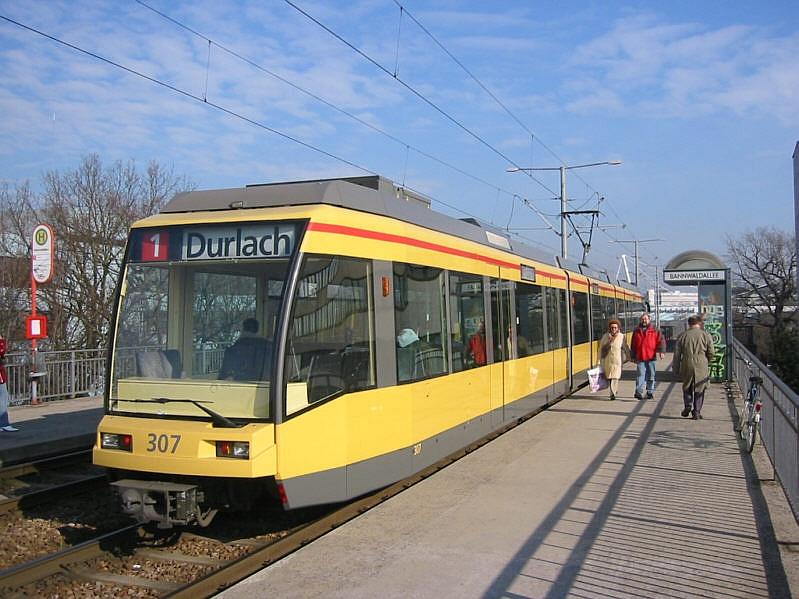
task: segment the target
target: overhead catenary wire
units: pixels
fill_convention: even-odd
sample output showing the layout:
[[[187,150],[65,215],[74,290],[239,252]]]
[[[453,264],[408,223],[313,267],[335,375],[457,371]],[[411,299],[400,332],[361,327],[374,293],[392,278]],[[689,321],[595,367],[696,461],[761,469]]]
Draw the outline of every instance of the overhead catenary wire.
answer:
[[[115,62],[102,56],[39,31],[34,28],[30,28],[12,19],[5,19],[10,22],[28,29],[35,33],[42,34],[56,42],[62,43],[66,46],[120,69],[144,78],[155,84],[162,86],[193,100],[204,103],[233,117],[238,118],[266,131],[270,132],[347,165],[369,174],[377,174],[371,169],[355,160],[350,160],[299,138],[279,130],[262,121],[247,116],[218,102],[208,101],[214,98],[208,98],[208,74],[210,69],[211,55],[211,45],[221,46],[189,27],[185,27],[196,35],[203,37],[208,45],[208,54],[205,61],[205,84],[199,94],[193,93],[129,67]],[[430,159],[438,161],[449,168],[453,168],[462,175],[470,177],[496,190],[498,194],[506,194],[513,197],[512,193],[478,177],[473,174],[433,156],[416,147],[409,147],[414,151]],[[530,208],[541,217],[546,216],[528,200],[521,198],[526,207]],[[441,200],[435,199],[441,204],[464,213],[469,214],[452,206]],[[548,222],[547,227],[551,230],[557,232]],[[537,181],[543,187],[553,193],[548,187]],[[537,239],[535,243],[546,245]],[[338,108],[328,102],[331,107]],[[403,143],[400,139],[397,143]],[[535,140],[535,136],[531,137]]]
[[[513,166],[521,168],[515,161],[453,116],[414,87],[398,76],[395,77],[391,71],[371,56],[328,26],[290,0],[284,0],[284,2],[342,43],[350,48],[381,71],[399,83],[414,95],[474,139]],[[539,179],[531,175],[531,178],[548,191],[555,193]]]
[[[566,166],[566,162],[553,150],[547,145],[512,111],[459,59],[414,15],[407,8],[397,0],[393,0],[396,5],[400,7],[401,11],[406,15],[456,64],[520,126],[530,135],[533,143],[537,143],[546,150],[562,165]],[[585,206],[595,194],[599,197],[600,193],[577,172],[572,173],[593,193],[577,210]],[[605,197],[605,204],[618,221],[625,222]],[[523,172],[540,184],[539,180],[528,171]],[[605,232],[606,236],[613,238]],[[293,5],[289,0],[285,1]],[[573,222],[572,226],[576,228]]]
[[[122,70],[179,94],[270,132],[302,146],[327,156],[369,174],[378,174],[365,167],[351,161],[255,120],[206,99],[202,97],[117,62],[37,29],[0,14],[1,19],[36,34],[90,57]]]
[[[397,0],[393,0],[401,10],[456,64],[482,89],[520,126],[531,136],[532,143],[537,143],[550,153],[560,164],[565,166],[566,162],[553,150],[546,144],[512,111],[468,68],[417,18],[402,4]],[[580,174],[575,172],[574,176],[584,183],[594,194],[600,194]],[[621,221],[621,217],[616,213],[612,206],[608,205],[609,209],[613,212],[617,219]]]
[[[214,102],[144,73],[62,39],[4,15],[0,13],[0,19],[35,34],[43,37],[86,56],[114,67],[178,94],[219,111],[227,115],[269,132],[314,151],[371,175],[379,175],[375,171],[276,129]],[[486,222],[477,216],[427,194],[430,199],[479,222]],[[424,193],[409,187],[405,187],[409,190]],[[541,245],[547,245],[534,241]]]
[[[177,26],[206,41],[209,45],[213,45],[224,52],[270,76],[347,117],[357,122],[361,125],[387,138],[406,149],[406,167],[407,165],[407,151],[412,150],[420,155],[503,194],[512,197],[516,194],[484,179],[397,137],[333,103],[294,82],[230,48],[213,40],[204,34],[169,15],[151,6],[142,0],[135,0],[138,4]],[[528,201],[525,206],[538,213],[537,209]],[[542,184],[547,191],[555,192]]]

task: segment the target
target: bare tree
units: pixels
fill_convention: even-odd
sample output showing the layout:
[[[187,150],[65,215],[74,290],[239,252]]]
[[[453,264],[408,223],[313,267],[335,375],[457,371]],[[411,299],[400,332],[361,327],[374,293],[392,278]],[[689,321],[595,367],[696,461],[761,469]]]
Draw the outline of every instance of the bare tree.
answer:
[[[774,371],[783,381],[794,389],[799,390],[799,362],[794,358],[799,351],[799,338],[794,321],[796,309],[796,279],[797,257],[794,235],[772,228],[760,228],[736,238],[727,237],[728,258],[733,266],[734,276],[737,281],[738,289],[734,306],[744,316],[756,316],[760,326],[768,328],[768,346],[754,348],[761,358],[770,362]]]
[[[797,259],[795,242],[792,234],[775,229],[762,227],[738,237],[727,236],[727,256],[733,266],[733,273],[740,286],[741,293],[737,294],[737,304],[750,314],[771,315],[767,324],[778,332],[784,329],[795,309],[796,299],[796,275]]]
[[[26,238],[32,232],[31,217],[24,207],[30,205],[31,191],[29,185],[24,184],[11,191],[5,183],[0,189],[0,333],[12,341],[24,339],[24,316],[28,313],[30,305],[30,294],[29,287],[31,264]]]
[[[46,222],[52,226],[56,240],[53,281],[40,287],[40,303],[48,313],[50,342],[56,348],[94,348],[104,345],[112,310],[114,289],[119,275],[129,226],[134,221],[157,212],[174,193],[192,188],[186,177],[180,177],[152,162],[142,174],[133,162],[116,162],[105,169],[98,155],[90,155],[73,171],[47,173],[43,179],[43,191],[39,197],[30,192],[27,185],[18,188],[13,205],[4,204],[4,221],[8,222],[12,238],[18,240],[1,249],[8,255],[29,255],[28,239],[36,222]]]

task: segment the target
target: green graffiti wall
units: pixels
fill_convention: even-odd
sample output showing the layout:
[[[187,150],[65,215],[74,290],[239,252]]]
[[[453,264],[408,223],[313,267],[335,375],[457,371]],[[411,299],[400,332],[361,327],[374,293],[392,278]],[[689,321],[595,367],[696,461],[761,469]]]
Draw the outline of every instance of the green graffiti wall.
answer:
[[[725,284],[703,283],[699,286],[699,300],[700,312],[704,319],[704,328],[711,336],[713,340],[715,357],[709,365],[711,380],[718,382],[726,379],[726,356],[727,352],[726,335]]]

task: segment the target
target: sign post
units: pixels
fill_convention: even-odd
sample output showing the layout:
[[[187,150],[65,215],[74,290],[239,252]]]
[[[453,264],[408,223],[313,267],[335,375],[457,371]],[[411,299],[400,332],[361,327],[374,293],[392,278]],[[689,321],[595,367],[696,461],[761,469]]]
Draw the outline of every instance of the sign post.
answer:
[[[31,315],[26,320],[26,337],[31,340],[31,365],[29,375],[31,382],[31,402],[34,406],[39,403],[37,392],[38,379],[47,373],[38,367],[37,339],[47,338],[47,322],[45,316],[37,314],[37,284],[44,284],[52,280],[53,272],[54,238],[52,228],[46,224],[39,224],[34,228],[32,240],[31,295]]]

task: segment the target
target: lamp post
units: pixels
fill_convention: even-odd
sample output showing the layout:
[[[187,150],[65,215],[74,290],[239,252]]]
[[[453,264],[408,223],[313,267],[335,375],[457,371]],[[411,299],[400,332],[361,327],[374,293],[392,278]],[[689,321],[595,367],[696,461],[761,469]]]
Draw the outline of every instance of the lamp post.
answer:
[[[567,258],[568,252],[568,248],[567,241],[568,237],[567,230],[567,216],[566,171],[573,169],[604,165],[620,165],[623,161],[617,160],[599,162],[576,165],[562,165],[558,167],[511,167],[506,169],[506,172],[555,171],[560,171],[560,196],[561,208],[560,217],[561,255],[563,259]]]
[[[634,243],[634,263],[635,281],[634,283],[637,287],[639,280],[639,257],[638,247],[639,243],[654,242],[663,241],[665,240],[658,238],[653,239],[647,239],[639,240],[635,239],[629,240],[611,240],[611,243]]]

